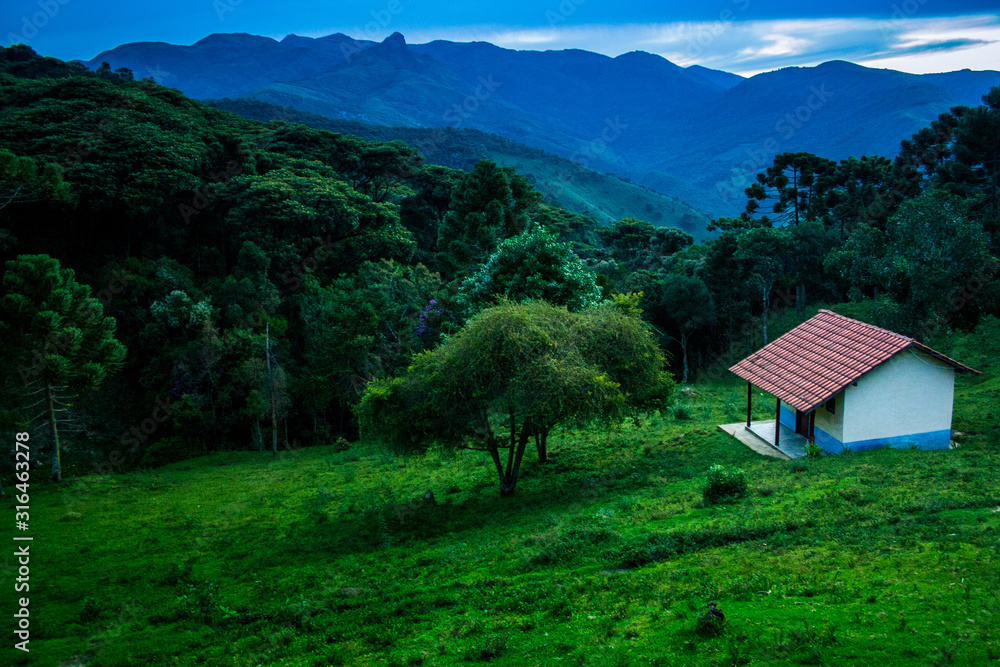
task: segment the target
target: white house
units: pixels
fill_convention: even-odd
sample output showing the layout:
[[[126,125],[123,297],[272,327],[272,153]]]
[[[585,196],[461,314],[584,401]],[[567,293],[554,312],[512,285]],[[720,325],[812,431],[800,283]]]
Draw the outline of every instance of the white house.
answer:
[[[914,447],[922,449],[948,449],[950,442],[955,373],[980,373],[912,339],[823,309],[818,314],[729,369],[748,382],[747,429],[751,428],[750,415],[753,385],[777,396],[776,415],[784,426],[831,453],[886,447]],[[782,429],[774,429],[777,440]]]

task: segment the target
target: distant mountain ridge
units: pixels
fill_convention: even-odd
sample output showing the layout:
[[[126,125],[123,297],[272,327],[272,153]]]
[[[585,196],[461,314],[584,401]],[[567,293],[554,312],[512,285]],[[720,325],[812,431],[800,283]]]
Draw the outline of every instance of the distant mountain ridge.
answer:
[[[711,215],[736,213],[743,205],[742,188],[780,152],[805,150],[833,159],[870,154],[896,155],[899,143],[955,105],[976,105],[991,86],[1000,85],[1000,71],[915,75],[835,61],[814,67],[786,68],[748,78],[697,66],[683,68],[657,55],[635,51],[614,58],[581,50],[549,51],[514,51],[483,42],[461,43],[438,41],[411,46],[397,33],[378,43],[336,34],[316,39],[290,35],[280,41],[246,34],[215,34],[189,46],[149,43],[126,44],[101,54],[86,65],[94,68],[106,60],[113,68],[126,67],[199,99],[250,98],[335,118],[387,126],[471,128],[497,134],[575,161],[600,172],[611,172],[684,201]]]

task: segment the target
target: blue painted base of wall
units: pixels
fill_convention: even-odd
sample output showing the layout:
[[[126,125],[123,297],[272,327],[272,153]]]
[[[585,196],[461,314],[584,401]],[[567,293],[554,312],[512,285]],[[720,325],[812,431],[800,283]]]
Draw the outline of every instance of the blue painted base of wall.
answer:
[[[843,450],[843,443],[833,436],[824,431],[819,426],[814,426],[814,442],[826,452],[832,454],[840,454]]]
[[[946,430],[901,436],[881,438],[844,443],[817,427],[814,429],[815,443],[828,453],[837,454],[847,451],[855,452],[889,447],[894,448],[908,449],[912,448],[924,450],[944,450],[950,448],[950,430]]]
[[[848,443],[852,451],[860,451],[888,447],[905,449],[910,448],[925,450],[931,450],[950,449],[950,429],[940,431],[860,441]]]
[[[796,424],[796,416],[794,411],[782,404],[780,408],[780,423],[794,431]]]

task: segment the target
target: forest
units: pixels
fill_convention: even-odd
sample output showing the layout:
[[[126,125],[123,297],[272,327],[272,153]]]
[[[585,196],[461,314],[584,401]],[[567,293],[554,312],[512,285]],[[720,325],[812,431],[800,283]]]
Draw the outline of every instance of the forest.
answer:
[[[200,103],[124,69],[90,71],[16,45],[0,51],[0,252],[4,265],[0,321],[4,383],[0,392],[0,419],[6,429],[30,431],[39,465],[51,466],[51,478],[154,467],[228,449],[271,452],[320,445],[345,446],[367,433],[413,451],[437,440],[463,446],[482,443],[512,493],[519,458],[530,441],[543,457],[545,436],[555,423],[599,419],[667,402],[679,383],[722,378],[729,366],[774,337],[768,325],[782,313],[815,304],[858,303],[874,323],[934,345],[935,339],[1000,315],[1000,87],[985,92],[978,107],[956,107],[904,142],[897,157],[866,155],[837,161],[806,153],[783,153],[747,189],[744,213],[710,222],[711,241],[696,244],[689,233],[630,217],[605,226],[544,199],[525,175],[483,159],[467,172],[427,163],[416,149],[401,142],[375,142],[283,121],[258,122]],[[490,385],[483,399],[454,376],[513,378]],[[528,369],[519,360],[540,341],[559,348]],[[523,349],[502,351],[490,337],[507,326]],[[504,434],[494,434],[485,413],[507,415]],[[0,470],[5,486],[14,470],[8,459]],[[512,453],[505,468],[497,453]]]

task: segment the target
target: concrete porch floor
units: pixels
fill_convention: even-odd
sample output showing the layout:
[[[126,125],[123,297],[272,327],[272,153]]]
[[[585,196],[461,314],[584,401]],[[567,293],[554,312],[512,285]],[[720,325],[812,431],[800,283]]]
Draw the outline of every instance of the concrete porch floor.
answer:
[[[760,454],[783,459],[791,459],[805,457],[806,451],[807,439],[783,425],[780,426],[779,441],[779,448],[774,448],[774,430],[775,420],[754,421],[748,430],[744,422],[733,424],[719,425],[720,430],[736,438],[741,442]]]

